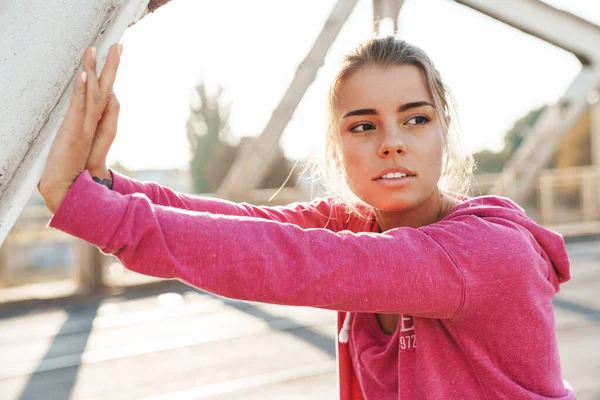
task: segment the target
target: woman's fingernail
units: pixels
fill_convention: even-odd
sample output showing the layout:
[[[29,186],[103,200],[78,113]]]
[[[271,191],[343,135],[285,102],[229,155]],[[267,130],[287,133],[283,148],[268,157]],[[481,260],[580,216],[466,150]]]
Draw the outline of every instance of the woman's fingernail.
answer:
[[[119,56],[121,56],[123,48],[123,45],[119,43],[117,46],[117,51]]]
[[[87,80],[87,73],[84,71],[82,71],[81,74],[82,81],[85,83]]]
[[[90,49],[90,53],[92,57],[92,58],[96,58],[96,49],[95,47],[91,47]]]

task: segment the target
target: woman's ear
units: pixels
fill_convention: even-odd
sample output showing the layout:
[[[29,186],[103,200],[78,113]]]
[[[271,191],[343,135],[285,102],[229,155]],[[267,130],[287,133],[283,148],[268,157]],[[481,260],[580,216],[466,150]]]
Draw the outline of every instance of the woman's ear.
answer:
[[[448,127],[449,127],[452,121],[451,115],[450,114],[446,114],[445,117],[446,123]]]

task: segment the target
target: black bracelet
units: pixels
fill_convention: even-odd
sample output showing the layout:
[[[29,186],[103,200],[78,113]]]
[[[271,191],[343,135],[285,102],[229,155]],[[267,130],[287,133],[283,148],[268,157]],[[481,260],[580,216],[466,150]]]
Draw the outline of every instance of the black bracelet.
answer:
[[[112,190],[113,185],[113,181],[109,179],[103,178],[102,179],[94,176],[94,177],[91,178],[96,182],[107,187],[111,190]]]

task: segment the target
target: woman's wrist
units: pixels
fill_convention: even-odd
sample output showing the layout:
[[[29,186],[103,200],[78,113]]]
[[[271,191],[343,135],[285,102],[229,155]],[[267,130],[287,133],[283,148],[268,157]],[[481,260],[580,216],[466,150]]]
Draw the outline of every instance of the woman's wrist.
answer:
[[[102,179],[106,179],[113,180],[113,176],[108,167],[103,167],[101,168],[87,168],[91,176],[95,176]]]
[[[108,187],[111,191],[113,186],[113,182],[111,179],[101,178],[94,176],[92,176],[92,179],[96,182],[107,187]]]
[[[105,186],[112,190],[113,182],[113,178],[112,174],[107,167],[98,172],[94,171],[90,171],[91,176],[92,174],[92,179],[96,182]]]

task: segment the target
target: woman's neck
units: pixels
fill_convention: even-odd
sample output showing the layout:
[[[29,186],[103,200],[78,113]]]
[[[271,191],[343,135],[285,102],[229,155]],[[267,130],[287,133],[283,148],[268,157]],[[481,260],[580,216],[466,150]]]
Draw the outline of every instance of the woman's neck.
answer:
[[[426,199],[414,207],[406,210],[396,211],[391,211],[375,210],[375,215],[382,232],[399,227],[409,227],[416,228],[437,222],[442,219],[451,208],[461,201],[451,196],[442,194],[437,187]]]

